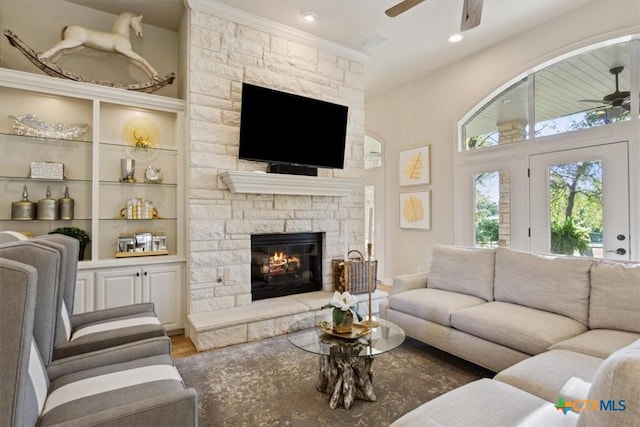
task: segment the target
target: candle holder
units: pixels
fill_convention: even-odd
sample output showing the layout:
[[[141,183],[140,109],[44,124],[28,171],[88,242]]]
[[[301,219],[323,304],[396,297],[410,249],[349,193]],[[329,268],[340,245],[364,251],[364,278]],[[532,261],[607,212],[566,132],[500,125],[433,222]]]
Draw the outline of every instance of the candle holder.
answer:
[[[367,276],[368,294],[368,319],[360,323],[370,328],[374,328],[379,326],[379,322],[373,320],[372,311],[372,261],[372,244],[370,241],[367,245],[367,256],[368,272]]]

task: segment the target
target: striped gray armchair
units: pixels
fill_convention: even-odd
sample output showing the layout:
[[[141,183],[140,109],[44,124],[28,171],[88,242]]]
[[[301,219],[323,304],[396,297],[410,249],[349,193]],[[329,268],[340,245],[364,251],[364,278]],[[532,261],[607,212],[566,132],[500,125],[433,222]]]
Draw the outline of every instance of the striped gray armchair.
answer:
[[[78,240],[68,236],[57,234],[36,236],[32,241],[50,247],[60,253],[59,289],[57,302],[56,331],[52,359],[54,360],[153,337],[166,336],[166,331],[155,312],[153,303],[142,303],[119,307],[115,307],[86,313],[73,314],[76,283],[79,244]]]
[[[198,419],[196,391],[186,388],[168,352],[170,342],[168,337],[158,337],[58,360],[47,366],[44,362],[47,356],[41,349],[53,342],[53,327],[49,339],[42,333],[45,329],[39,327],[38,299],[36,294],[40,292],[38,282],[43,266],[54,265],[57,253],[48,248],[24,241],[14,250],[38,267],[0,257],[0,330],[0,369],[3,379],[0,383],[0,426],[113,425],[196,426]],[[35,333],[40,329],[40,337]]]

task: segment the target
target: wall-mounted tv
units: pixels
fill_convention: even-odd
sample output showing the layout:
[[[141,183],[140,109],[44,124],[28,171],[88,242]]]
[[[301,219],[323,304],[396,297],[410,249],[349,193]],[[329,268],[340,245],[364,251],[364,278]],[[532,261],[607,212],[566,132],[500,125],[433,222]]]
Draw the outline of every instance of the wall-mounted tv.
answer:
[[[273,165],[284,165],[284,173],[290,173],[286,166],[302,166],[314,168],[331,168],[342,169],[344,165],[345,147],[348,116],[348,107],[341,105],[288,93],[246,83],[243,83],[240,123],[239,150],[239,159],[267,162]]]

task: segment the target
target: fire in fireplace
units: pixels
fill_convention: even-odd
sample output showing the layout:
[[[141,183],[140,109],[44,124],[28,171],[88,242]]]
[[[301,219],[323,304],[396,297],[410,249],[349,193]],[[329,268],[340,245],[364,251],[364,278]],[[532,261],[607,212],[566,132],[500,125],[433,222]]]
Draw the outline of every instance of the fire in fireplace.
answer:
[[[263,234],[251,236],[251,246],[252,256],[251,273],[252,301],[320,290],[322,289],[322,233],[280,233],[278,234]]]

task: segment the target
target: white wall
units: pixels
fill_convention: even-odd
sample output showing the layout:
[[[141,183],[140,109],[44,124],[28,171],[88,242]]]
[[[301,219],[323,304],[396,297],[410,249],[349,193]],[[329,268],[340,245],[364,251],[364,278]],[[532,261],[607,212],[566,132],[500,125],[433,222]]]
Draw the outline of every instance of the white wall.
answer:
[[[640,33],[640,3],[635,1],[595,1],[566,15],[552,19],[546,24],[442,69],[436,71],[365,102],[365,129],[385,141],[384,157],[386,182],[384,206],[377,206],[378,215],[383,213],[385,222],[384,237],[384,257],[386,277],[391,277],[400,274],[429,270],[431,245],[438,243],[456,243],[454,192],[455,188],[454,157],[457,145],[457,123],[466,112],[508,80],[548,60],[581,47],[622,35]],[[399,205],[398,162],[399,152],[427,144],[431,144],[431,185],[403,188],[401,192],[432,190],[432,231],[418,231],[399,229]]]
[[[25,43],[37,52],[42,52],[52,47],[60,40],[62,28],[68,25],[78,25],[95,30],[110,32],[117,16],[61,0],[0,0],[0,26],[2,30],[11,30]],[[173,72],[177,75],[176,81],[155,92],[154,94],[177,98],[179,82],[182,77],[178,71],[178,33],[146,24],[143,17],[143,38],[141,39],[131,32],[131,41],[133,50],[142,56],[162,75]],[[57,64],[69,71],[88,77],[121,83],[132,83],[148,81],[149,77],[139,69],[114,54],[96,51],[91,49],[84,49],[60,59]],[[4,34],[0,43],[0,67],[39,74],[44,74],[15,48],[10,45]]]

